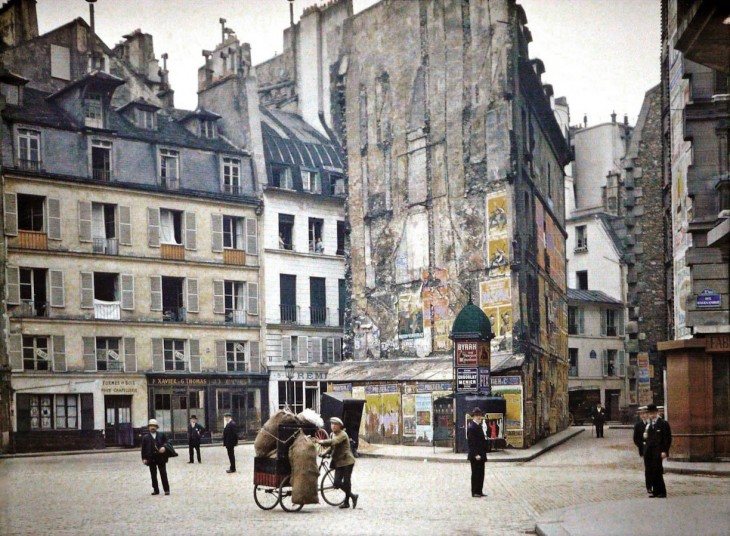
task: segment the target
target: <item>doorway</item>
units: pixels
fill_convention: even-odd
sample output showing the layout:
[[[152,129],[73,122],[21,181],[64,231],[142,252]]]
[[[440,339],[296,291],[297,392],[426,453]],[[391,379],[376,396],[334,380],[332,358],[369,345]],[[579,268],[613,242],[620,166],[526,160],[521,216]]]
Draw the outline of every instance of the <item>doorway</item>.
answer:
[[[612,421],[620,421],[620,390],[606,390],[605,393],[606,408],[607,420]]]
[[[134,437],[132,428],[131,409],[132,395],[108,395],[104,397],[105,403],[105,442],[106,446],[134,446]]]

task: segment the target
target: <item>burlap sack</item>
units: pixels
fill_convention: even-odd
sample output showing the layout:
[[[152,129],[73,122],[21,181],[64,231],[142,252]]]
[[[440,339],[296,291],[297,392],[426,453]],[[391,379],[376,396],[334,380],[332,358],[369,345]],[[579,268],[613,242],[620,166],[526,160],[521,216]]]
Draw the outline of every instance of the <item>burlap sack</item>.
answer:
[[[297,424],[296,416],[292,413],[284,410],[280,410],[270,417],[258,433],[254,443],[255,451],[257,457],[268,457],[272,452],[276,452],[277,447],[278,429],[280,424]]]
[[[289,457],[291,468],[292,502],[295,504],[319,504],[319,499],[317,487],[319,474],[317,463],[317,448],[315,443],[304,434],[299,433],[289,450]]]

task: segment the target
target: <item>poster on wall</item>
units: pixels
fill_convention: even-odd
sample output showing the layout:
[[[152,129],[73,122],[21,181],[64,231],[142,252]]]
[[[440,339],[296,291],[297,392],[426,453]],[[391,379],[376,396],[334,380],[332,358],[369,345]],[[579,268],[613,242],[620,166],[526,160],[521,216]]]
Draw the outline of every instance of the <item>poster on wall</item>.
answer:
[[[519,376],[501,376],[491,378],[493,395],[503,397],[506,402],[506,410],[504,422],[504,437],[508,445],[520,449],[523,445],[523,387]]]
[[[415,438],[417,432],[416,423],[416,408],[415,404],[416,398],[416,394],[403,394],[401,397],[401,402],[403,425],[403,436]]]
[[[478,385],[478,367],[457,367],[457,392],[472,392],[477,391]]]
[[[364,418],[365,424],[365,436],[368,442],[373,443],[381,442],[383,438],[380,434],[382,414],[382,400],[380,394],[366,394],[365,397],[366,402]]]
[[[641,352],[637,354],[638,379],[637,383],[638,387],[638,401],[639,405],[645,405],[653,403],[653,393],[651,389],[651,380],[650,369],[649,354],[645,352]]]
[[[456,343],[456,363],[457,367],[466,366],[475,366],[478,364],[479,352],[479,344],[476,342],[466,342],[460,341]]]
[[[381,426],[380,435],[386,440],[394,440],[398,438],[399,434],[399,428],[401,401],[401,395],[398,393],[381,394]]]
[[[496,277],[508,275],[510,272],[509,259],[510,255],[509,242],[509,238],[500,238],[490,239],[488,242],[488,259],[489,277]]]
[[[398,335],[400,339],[414,339],[423,337],[423,314],[421,297],[416,293],[404,293],[399,296],[398,303]]]
[[[431,272],[423,271],[421,277],[422,284],[421,291],[421,296],[423,307],[423,327],[433,329],[434,351],[450,350],[451,346],[449,335],[452,322],[449,309],[448,286],[448,272],[444,269],[436,269]]]
[[[431,443],[433,436],[432,400],[431,394],[415,394],[416,424],[416,432],[417,436],[416,443]]]
[[[491,393],[490,376],[490,367],[483,367],[479,366],[478,369],[478,390],[480,393],[489,395]]]
[[[504,415],[501,413],[486,413],[482,425],[485,433],[485,437],[490,440],[504,439]]]

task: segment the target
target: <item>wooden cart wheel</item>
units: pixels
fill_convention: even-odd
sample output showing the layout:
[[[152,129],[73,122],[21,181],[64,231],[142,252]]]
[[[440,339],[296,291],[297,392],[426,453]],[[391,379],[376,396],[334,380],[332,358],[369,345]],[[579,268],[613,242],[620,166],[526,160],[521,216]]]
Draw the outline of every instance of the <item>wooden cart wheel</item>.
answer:
[[[270,510],[276,507],[280,500],[279,493],[279,488],[259,485],[254,485],[254,499],[259,508],[266,510]]]
[[[292,501],[292,490],[290,482],[290,476],[287,476],[282,482],[279,488],[279,502],[282,509],[288,512],[297,512],[303,508],[303,504],[294,504]]]

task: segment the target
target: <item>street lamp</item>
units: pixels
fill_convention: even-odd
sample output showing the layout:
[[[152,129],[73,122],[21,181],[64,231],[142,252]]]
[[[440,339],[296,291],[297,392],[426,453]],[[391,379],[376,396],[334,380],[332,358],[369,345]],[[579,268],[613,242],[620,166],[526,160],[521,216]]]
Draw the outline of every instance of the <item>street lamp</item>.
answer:
[[[286,405],[289,406],[289,391],[290,385],[294,376],[294,372],[295,366],[290,359],[284,367],[287,380]],[[293,397],[293,391],[292,393],[292,399]]]

